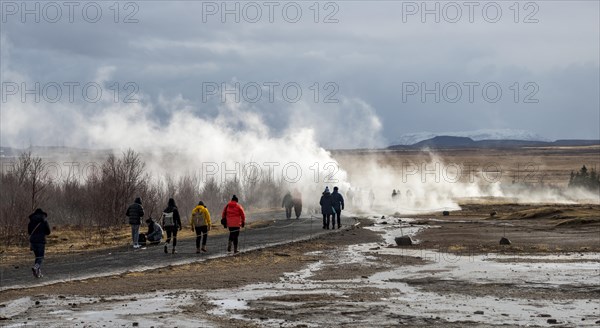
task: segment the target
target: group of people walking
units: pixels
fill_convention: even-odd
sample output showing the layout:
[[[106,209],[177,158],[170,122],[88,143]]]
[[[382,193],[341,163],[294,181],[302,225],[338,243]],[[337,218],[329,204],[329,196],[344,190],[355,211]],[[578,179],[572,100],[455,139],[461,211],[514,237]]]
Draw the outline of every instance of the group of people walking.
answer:
[[[338,229],[341,228],[341,211],[344,210],[344,200],[343,196],[339,192],[338,186],[333,188],[333,193],[330,192],[329,188],[327,186],[322,194],[319,204],[321,205],[321,212],[323,216],[323,229],[330,229],[330,221],[331,223],[331,228],[335,229],[336,220],[337,222]]]
[[[160,244],[165,232],[166,238],[163,248],[165,253],[169,254],[169,246],[171,254],[176,254],[177,240],[177,235],[183,228],[179,210],[174,199],[170,197],[158,223],[151,216],[144,221],[148,228],[147,234],[140,233],[140,227],[145,215],[141,197],[137,197],[132,204],[128,206],[125,214],[131,227],[132,244],[134,249],[142,248],[142,243]],[[29,217],[28,232],[31,248],[35,255],[35,261],[32,270],[34,277],[42,277],[41,266],[44,258],[46,238],[51,232],[47,219],[48,214],[38,207]],[[233,195],[231,199],[222,210],[221,217],[221,223],[229,232],[227,252],[239,253],[239,241],[240,230],[245,227],[246,217],[244,209],[238,202],[237,196]],[[336,223],[339,230],[341,226],[341,212],[344,208],[344,197],[338,192],[338,187],[334,187],[332,194],[327,186],[320,199],[321,211],[323,218],[323,229],[331,229],[335,229]],[[190,228],[196,235],[196,253],[207,252],[207,244],[208,234],[212,225],[210,212],[203,202],[199,201],[192,211],[190,217]],[[282,205],[286,210],[286,218],[290,220],[293,208],[298,220],[302,211],[302,198],[300,192],[296,189],[293,193],[289,192],[284,196]]]
[[[141,242],[149,242],[155,244],[159,244],[163,236],[163,229],[166,234],[166,240],[164,244],[164,253],[169,253],[169,247],[172,243],[170,253],[177,254],[177,235],[183,228],[179,211],[174,199],[169,197],[167,206],[163,211],[160,220],[162,226],[149,217],[146,221],[148,228],[148,233],[145,235],[139,233],[139,228],[143,217],[145,213],[142,206],[141,198],[137,197],[134,201],[128,208],[126,212],[131,227],[133,248],[137,249],[141,247]],[[227,251],[230,252],[238,253],[238,242],[240,229],[245,227],[245,213],[243,208],[238,202],[237,196],[233,195],[232,200],[223,208],[221,224],[230,230]],[[208,233],[211,229],[212,224],[210,212],[203,202],[199,201],[192,211],[190,217],[190,228],[196,235],[196,253],[207,252],[207,247]]]
[[[286,219],[290,219],[292,215],[292,209],[294,209],[294,213],[297,219],[299,219],[302,212],[302,197],[300,192],[296,188],[293,193],[289,191],[285,194],[282,203],[282,208],[285,208],[286,214]]]

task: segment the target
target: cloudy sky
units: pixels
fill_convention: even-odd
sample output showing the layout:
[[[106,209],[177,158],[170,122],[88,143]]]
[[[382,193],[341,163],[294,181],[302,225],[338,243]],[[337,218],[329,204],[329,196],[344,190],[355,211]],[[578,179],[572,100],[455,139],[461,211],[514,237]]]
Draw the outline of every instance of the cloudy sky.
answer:
[[[1,46],[1,146],[52,145],[103,147],[114,145],[103,141],[107,133],[125,133],[139,121],[160,133],[163,126],[173,125],[175,116],[181,119],[181,112],[206,124],[239,125],[239,129],[266,129],[268,138],[283,137],[295,129],[309,129],[320,146],[341,148],[386,146],[408,133],[462,131],[486,129],[515,129],[528,131],[549,139],[600,138],[599,1],[592,1],[478,2],[469,7],[462,2],[412,2],[402,1],[264,2],[143,1],[119,2],[118,8],[111,2],[78,2],[70,8],[62,2],[30,4],[2,1]],[[123,138],[109,138],[116,144]],[[244,122],[245,117],[258,122]]]

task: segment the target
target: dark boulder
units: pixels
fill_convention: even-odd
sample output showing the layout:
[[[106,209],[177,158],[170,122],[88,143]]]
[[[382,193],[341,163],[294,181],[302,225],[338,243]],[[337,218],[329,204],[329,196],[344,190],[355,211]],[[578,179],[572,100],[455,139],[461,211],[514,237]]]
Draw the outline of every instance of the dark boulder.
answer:
[[[499,242],[501,246],[502,245],[511,245],[511,241],[508,239],[504,237],[502,237]]]
[[[395,241],[398,246],[406,246],[414,244],[410,236],[405,235],[403,236],[397,237],[396,236]]]

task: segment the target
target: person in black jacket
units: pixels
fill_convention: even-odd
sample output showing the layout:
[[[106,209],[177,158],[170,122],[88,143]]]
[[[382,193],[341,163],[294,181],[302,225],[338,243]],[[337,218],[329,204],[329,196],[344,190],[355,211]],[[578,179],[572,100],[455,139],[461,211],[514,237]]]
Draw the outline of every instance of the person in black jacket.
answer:
[[[335,220],[337,216],[337,220],[338,230],[341,226],[341,212],[344,208],[344,199],[342,195],[338,192],[338,188],[337,186],[332,190],[334,190],[331,196],[334,211],[332,219],[332,227],[335,228]]]
[[[144,211],[142,205],[141,197],[137,197],[134,201],[134,203],[129,206],[126,212],[126,215],[129,219],[129,223],[131,226],[133,246],[136,249],[142,247],[139,243],[139,230],[141,223],[142,218],[144,215]]]
[[[29,217],[30,221],[28,225],[28,233],[30,241],[31,249],[34,253],[35,257],[34,265],[32,269],[34,277],[38,278],[42,277],[41,268],[45,252],[46,236],[50,234],[50,227],[47,221],[47,214],[42,209],[38,208]]]
[[[334,214],[333,208],[333,204],[331,196],[331,194],[328,187],[326,187],[324,192],[323,192],[320,200],[321,210],[323,217],[323,229],[329,229],[329,224],[332,214]]]
[[[283,198],[282,203],[282,207],[284,207],[286,212],[286,218],[289,219],[291,218],[292,213],[292,209],[294,205],[291,193],[288,191]]]
[[[177,207],[173,198],[169,198],[167,207],[163,210],[162,219],[163,227],[167,235],[167,238],[164,247],[164,252],[168,254],[168,246],[171,240],[171,236],[173,237],[173,241],[172,254],[176,254],[177,236],[177,231],[182,229],[182,226],[179,212]]]

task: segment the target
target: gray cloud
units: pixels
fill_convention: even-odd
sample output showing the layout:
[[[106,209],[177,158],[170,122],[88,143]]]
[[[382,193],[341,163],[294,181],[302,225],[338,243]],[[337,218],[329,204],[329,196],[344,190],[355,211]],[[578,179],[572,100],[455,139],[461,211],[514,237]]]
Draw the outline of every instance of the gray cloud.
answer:
[[[111,66],[103,91],[114,82],[135,82],[139,87],[137,94],[147,120],[160,124],[168,121],[183,107],[192,115],[205,119],[217,118],[221,103],[217,96],[202,102],[202,87],[205,82],[240,84],[272,82],[296,82],[302,87],[303,97],[298,103],[287,103],[279,92],[273,102],[264,100],[243,104],[245,112],[258,114],[275,137],[296,126],[313,128],[318,142],[327,147],[367,147],[384,145],[404,133],[424,131],[453,131],[501,128],[526,129],[551,139],[599,137],[599,33],[598,2],[535,2],[539,7],[534,24],[516,23],[509,3],[499,2],[503,11],[500,22],[486,23],[479,10],[475,11],[475,23],[469,23],[466,16],[457,23],[422,21],[419,16],[408,16],[406,24],[402,20],[402,2],[338,2],[337,24],[314,23],[310,3],[298,2],[303,10],[302,20],[295,24],[287,23],[276,9],[275,23],[269,23],[264,16],[258,23],[221,23],[219,18],[210,15],[207,23],[202,23],[202,2],[138,2],[137,24],[114,24],[108,4],[102,3],[104,17],[98,23],[90,24],[77,17],[74,24],[62,20],[55,24],[26,22],[9,15],[2,25],[2,82],[33,82],[98,81],[100,72]],[[2,144],[13,143],[32,138],[36,144],[53,144],[59,134],[75,143],[90,144],[84,126],[108,112],[114,115],[114,104],[99,103],[22,103],[14,99],[2,104]],[[437,104],[430,95],[422,103],[419,93],[403,101],[403,82],[425,83],[429,87],[470,81],[499,83],[504,94],[497,103],[485,102],[480,93],[471,104],[464,95],[456,104],[442,100]],[[340,89],[334,94],[340,103],[324,103],[322,98],[332,90],[322,89],[326,82],[334,82]],[[522,89],[528,81],[540,87],[535,96],[539,103],[523,103],[523,98],[530,90]],[[517,103],[511,88],[516,81],[521,89]],[[319,82],[319,101],[314,102],[313,84]],[[528,11],[521,7],[519,21],[523,20]],[[329,12],[321,7],[320,20]],[[45,120],[31,123],[42,114]],[[131,109],[121,103],[123,112]]]

